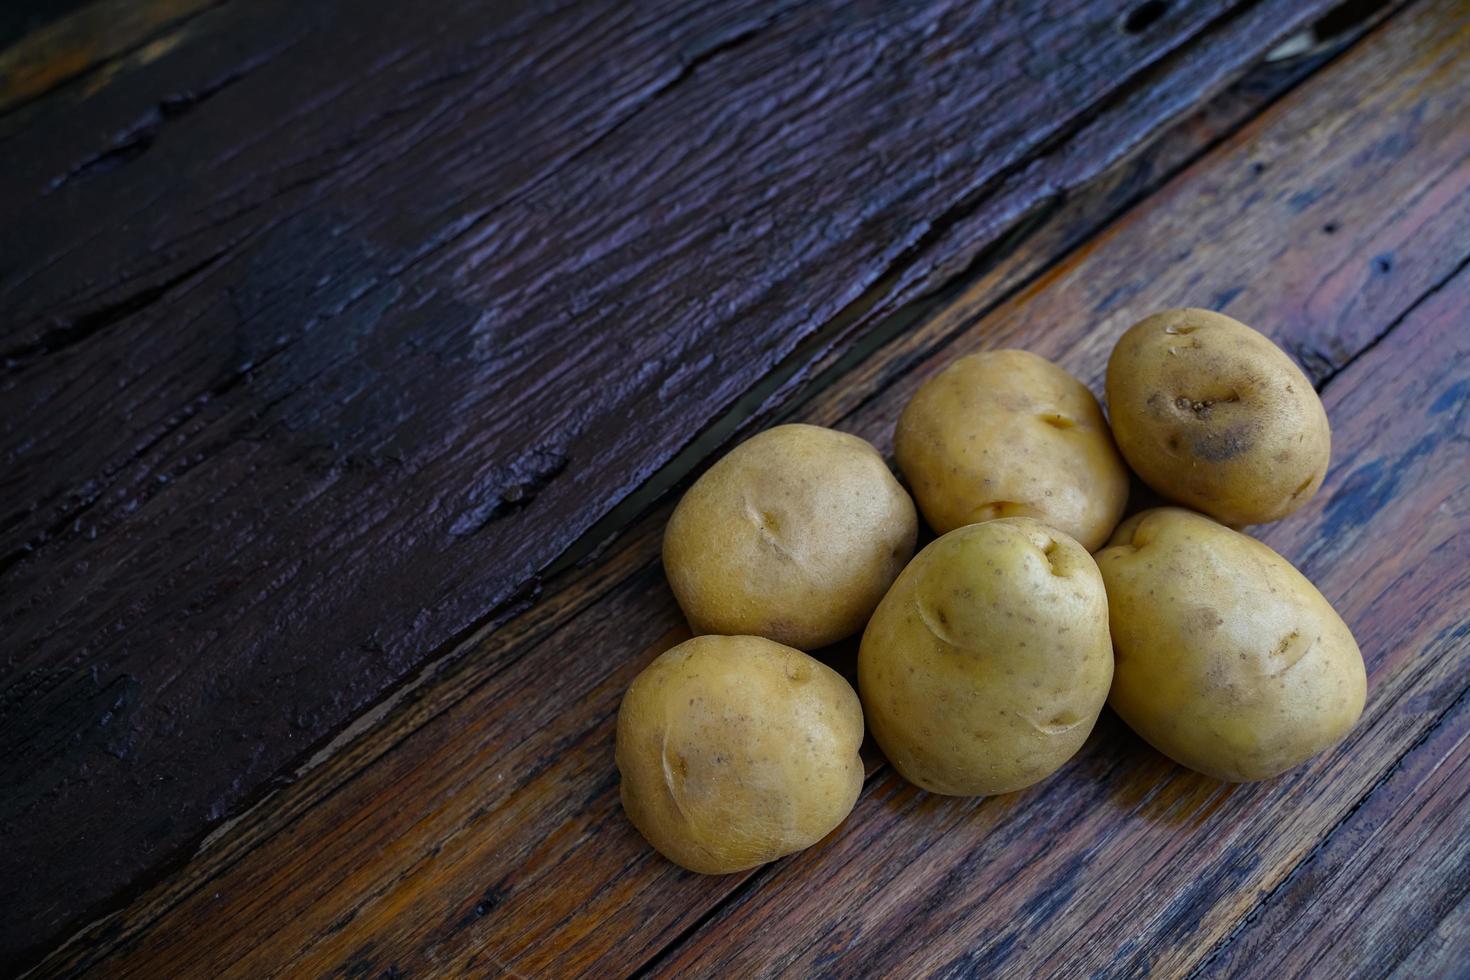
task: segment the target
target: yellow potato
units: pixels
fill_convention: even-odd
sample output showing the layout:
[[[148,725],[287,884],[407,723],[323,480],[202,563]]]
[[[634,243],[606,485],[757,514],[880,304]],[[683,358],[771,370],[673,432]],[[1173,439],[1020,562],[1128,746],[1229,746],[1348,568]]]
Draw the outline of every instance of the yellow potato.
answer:
[[[690,870],[717,875],[746,869],[811,846],[840,824],[853,807],[864,780],[859,752],[864,723],[857,695],[839,674],[802,652],[756,636],[707,636],[691,639],[662,654],[632,681],[617,718],[616,755],[623,807],[634,826],[664,856]]]
[[[1026,516],[1036,518],[1079,540],[1089,551],[1101,546],[1123,513],[1129,489],[1128,475],[1094,395],[1070,374],[1043,358],[1022,350],[999,350],[964,356],[924,383],[908,402],[897,424],[894,441],[897,460],[928,523],[940,534],[965,525],[1001,517]]]
[[[1264,544],[1180,507],[1144,511],[1121,526],[1097,559],[1107,590],[1116,664],[1110,704],[1135,731],[1163,753],[1189,767],[1224,780],[1242,782],[1269,778],[1301,763],[1342,739],[1362,712],[1367,687],[1363,658],[1349,629],[1318,590],[1287,561]]]
[[[803,649],[819,648],[858,631],[913,552],[918,520],[913,504],[874,447],[859,437],[816,426],[792,424],[769,429],[742,443],[710,468],[684,495],[667,525],[662,555],[668,580],[694,632],[762,636]]]
[[[1125,332],[1114,348],[1107,368],[1106,391],[1114,438],[1129,464],[1147,484],[1164,496],[1236,526],[1274,521],[1296,510],[1320,488],[1330,460],[1330,431],[1324,408],[1310,381],[1283,351],[1262,334],[1226,316],[1199,309],[1177,309],[1147,317]]]
[[[1055,771],[1083,745],[1106,699],[1112,674],[1106,599],[1096,564],[1079,542],[1029,518],[1011,518],[970,525],[948,533],[925,548],[900,576],[875,613],[864,634],[859,657],[859,687],[870,730],[890,761],[906,779],[928,790],[949,795],[989,795],[1025,788]]]

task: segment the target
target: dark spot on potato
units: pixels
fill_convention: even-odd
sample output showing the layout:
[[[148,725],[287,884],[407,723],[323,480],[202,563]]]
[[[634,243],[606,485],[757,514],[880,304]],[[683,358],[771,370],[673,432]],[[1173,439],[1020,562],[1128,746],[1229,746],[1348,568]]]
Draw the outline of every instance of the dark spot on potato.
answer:
[[[1044,413],[1039,417],[1044,423],[1054,428],[1064,430],[1073,428],[1076,424],[1074,420],[1060,413]]]
[[[1233,390],[1223,396],[1216,398],[1197,398],[1186,395],[1178,395],[1173,403],[1182,412],[1190,412],[1197,419],[1207,419],[1216,405],[1238,403],[1240,399],[1239,393]]]
[[[1250,452],[1254,446],[1255,425],[1248,422],[1220,428],[1207,430],[1193,440],[1193,451],[1202,458],[1210,462],[1223,462]]]
[[[1203,632],[1218,629],[1224,622],[1217,610],[1209,607],[1197,607],[1189,613],[1185,620],[1185,625],[1192,630]]]
[[[1308,639],[1297,630],[1293,629],[1276,644],[1269,654],[1269,659],[1277,664],[1273,674],[1281,674],[1301,660],[1320,638]]]
[[[1043,727],[1054,732],[1059,732],[1075,726],[1081,719],[1076,713],[1068,709],[1062,709],[1049,719]]]

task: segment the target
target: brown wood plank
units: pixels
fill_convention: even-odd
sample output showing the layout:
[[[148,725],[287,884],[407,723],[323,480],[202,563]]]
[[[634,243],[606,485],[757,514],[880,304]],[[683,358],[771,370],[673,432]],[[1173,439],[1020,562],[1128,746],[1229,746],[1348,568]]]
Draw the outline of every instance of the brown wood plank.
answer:
[[[1470,900],[1466,900],[1446,915],[1439,925],[1421,944],[1408,954],[1390,976],[1395,980],[1462,980],[1466,962],[1470,962]]]
[[[1337,467],[1311,511],[1266,531],[1265,538],[1303,566],[1355,625],[1372,668],[1372,708],[1348,745],[1300,772],[1261,786],[1232,789],[1168,767],[1115,722],[1101,730],[1064,776],[1029,793],[971,804],[926,797],[890,775],[874,784],[828,852],[800,855],[731,905],[662,966],[670,975],[734,972],[914,972],[971,968],[1038,976],[1101,969],[1175,976],[1199,961],[1250,909],[1256,893],[1280,880],[1465,690],[1467,573],[1466,355],[1463,311],[1470,280],[1462,273],[1422,306],[1353,327],[1369,344],[1387,327],[1388,339],[1328,385],[1327,398],[1337,435]],[[1284,285],[1353,278],[1355,284],[1309,306],[1330,325],[1348,311],[1405,294],[1363,288],[1369,270],[1343,269],[1319,242],[1318,214],[1279,205],[1321,185],[1336,231],[1398,241],[1409,224],[1438,239],[1449,252],[1436,271],[1429,252],[1416,251],[1408,263],[1436,286],[1470,258],[1463,217],[1440,225],[1429,210],[1463,215],[1470,164],[1462,59],[1470,39],[1463,4],[1437,4],[1417,12],[1353,55],[1358,83],[1338,78],[1338,111],[1323,115],[1305,100],[1275,112],[1226,150],[1031,291],[951,344],[946,358],[978,346],[1057,337],[1040,325],[1090,320],[1103,325],[1085,344],[1053,346],[1073,368],[1097,374],[1111,337],[1135,317],[1094,305],[1120,284],[1149,280],[1126,304],[1143,310],[1181,303],[1180,291],[1232,280],[1252,283],[1239,314],[1291,338],[1300,297]],[[1334,179],[1330,156],[1359,168],[1408,120],[1419,151],[1440,140],[1441,161],[1376,189]],[[1228,196],[1212,176],[1244,171],[1262,146],[1275,152],[1258,207],[1229,215],[1235,235],[1206,220]],[[1205,253],[1154,277],[1145,250],[1180,226],[1194,228]],[[1339,939],[1330,929],[1301,936],[1304,957]],[[1316,161],[1303,182],[1289,159],[1299,152]],[[1365,90],[1385,69],[1396,79],[1383,93]],[[1446,836],[1437,836],[1438,856],[1453,855]],[[1331,134],[1332,151],[1315,151],[1322,133]],[[1388,249],[1359,251],[1365,265]],[[1358,207],[1368,226],[1352,232]]]
[[[1461,976],[1470,962],[1470,773],[1470,697],[1465,692],[1439,716],[1418,742],[1359,804],[1323,844],[1268,896],[1221,950],[1204,964],[1201,976],[1305,976],[1312,972],[1328,976],[1388,976],[1397,969],[1408,977]],[[1461,663],[1470,635],[1469,628],[1459,637]]]
[[[1320,0],[1219,0],[1171,7],[1146,30],[1124,29],[1125,5],[1064,0],[1009,9],[944,0],[912,5],[485,4],[446,0],[423,4],[264,1],[209,10],[179,46],[111,74],[95,92],[68,85],[13,116],[0,140],[4,373],[0,383],[0,627],[8,636],[0,674],[1,822],[11,829],[0,876],[29,881],[0,928],[0,960],[39,947],[80,915],[158,871],[361,711],[488,619],[600,517],[779,364],[782,385],[801,380],[827,351],[853,343],[880,312],[946,278],[1033,206],[1092,178],[1328,5]]]
[[[112,942],[128,943],[183,896],[209,882],[254,847],[327,796],[402,738],[480,684],[508,658],[519,656],[656,554],[663,513],[642,522],[609,559],[592,565],[585,572],[561,576],[564,588],[551,587],[531,611],[467,644],[477,654],[453,666],[444,660],[388,706],[360,720],[328,749],[306,778],[276,795],[228,830],[215,834],[198,858],[121,916],[80,934],[59,962],[76,965],[105,954]],[[985,281],[996,294],[1019,282],[1101,226],[1107,217],[1141,194],[1292,85],[1358,32],[1354,27],[1311,56],[1259,65],[1250,75],[1155,142],[1028,227],[1027,234],[988,271]],[[667,605],[667,597],[654,595],[644,600]]]
[[[1346,459],[1309,511],[1265,538],[1297,560],[1355,626],[1370,666],[1370,706],[1361,724],[1341,748],[1274,782],[1233,788],[1170,766],[1111,717],[1061,775],[1030,792],[984,801],[951,801],[922,794],[889,773],[870,786],[856,812],[824,852],[807,852],[780,866],[660,966],[662,975],[841,974],[857,970],[906,975],[977,970],[989,975],[1058,976],[1095,972],[1173,977],[1190,971],[1345,817],[1427,736],[1465,699],[1470,607],[1470,467],[1463,446],[1470,433],[1470,337],[1463,328],[1470,276],[1463,273],[1327,387],[1328,411],[1339,421],[1338,440]],[[1344,935],[1311,878],[1302,881],[1303,901],[1325,912],[1285,939],[1269,932],[1271,949],[1292,945],[1297,963],[1328,954]],[[1427,869],[1453,867],[1462,843],[1443,826],[1423,830]],[[1413,907],[1414,877],[1388,879],[1378,909]],[[1252,960],[1248,955],[1236,965],[1245,976],[1286,976]],[[1458,886],[1453,874],[1439,886],[1452,896]],[[1435,807],[1441,816],[1456,806],[1451,798]],[[1424,350],[1444,359],[1425,366]],[[1394,937],[1386,914],[1377,927]],[[1394,919],[1403,937],[1414,926]]]
[[[460,670],[432,680],[401,720],[397,715],[285,794],[290,811],[257,837],[220,842],[231,855],[181,888],[98,930],[93,938],[118,944],[117,954],[97,964],[107,974],[208,973],[268,974],[289,965],[305,971],[510,969],[524,974],[619,973],[638,966],[740,884],[741,878],[711,879],[684,874],[652,854],[620,817],[610,760],[612,716],[626,681],[661,648],[683,635],[653,559],[662,516],[656,513],[595,568],[607,592],[590,605],[576,599],[561,626],[528,649],[487,639]],[[1272,208],[1271,201],[1311,187],[1288,164],[1313,146],[1301,122],[1323,112],[1324,93],[1349,82],[1365,105],[1360,125],[1347,125],[1331,159],[1351,158],[1368,171],[1320,195],[1368,256],[1395,242],[1401,274],[1334,291],[1317,308],[1327,325],[1346,322],[1370,292],[1383,319],[1363,329],[1365,337],[1387,327],[1422,295],[1425,266],[1447,277],[1467,243],[1450,217],[1463,196],[1450,191],[1465,149],[1444,126],[1464,79],[1433,72],[1433,51],[1417,50],[1425,35],[1445,30],[1442,6],[1351,56],[1185,178],[1225,177],[1241,167],[1244,139],[1282,146],[1276,165],[1260,175],[1259,221],[1304,255],[1319,229],[1316,213]],[[885,780],[870,788],[861,812],[827,845],[764,873],[751,896],[763,897],[801,862],[800,880],[814,884],[847,860],[853,870],[890,859],[882,847],[855,848],[850,837],[886,829],[906,841],[932,842],[935,804]],[[1112,723],[1078,764],[1120,780],[1124,811],[1150,797],[1145,814],[1229,801],[1166,766]],[[921,373],[960,351],[1003,335],[1012,343],[1040,344],[1064,329],[1075,343],[1090,344],[1099,319],[1083,315],[998,329],[1004,310],[949,345]],[[1170,192],[1094,247],[1042,281],[1058,284],[1130,229],[1210,212],[1211,198]],[[954,333],[958,306],[904,336],[873,359],[879,377],[893,378]],[[1410,87],[1425,100],[1417,138],[1394,154],[1363,154],[1385,134],[1382,111]],[[1255,232],[1226,235],[1204,255],[1227,276],[1257,261]],[[902,379],[844,424],[886,438],[888,420],[912,382]],[[874,375],[866,364],[854,387],[806,406],[814,421],[839,420]],[[1293,308],[1295,297],[1267,278],[1250,300],[1264,325]],[[1441,209],[1409,219],[1384,201],[1412,210],[1402,188],[1439,189]],[[97,951],[85,937],[48,965],[57,972],[91,962]],[[1006,833],[1016,851],[1030,853],[1019,832],[1047,837],[1022,821]],[[1122,757],[1099,757],[1099,744],[1110,737],[1121,743]],[[295,793],[319,779],[323,795],[305,802]],[[1330,99],[1328,118],[1343,120],[1355,110]],[[979,804],[987,812],[1009,812],[1006,799]],[[1105,330],[1126,327],[1126,309]],[[750,912],[743,903],[723,923]],[[910,811],[901,821],[887,804]]]
[[[808,852],[779,867],[659,966],[669,976],[870,970],[908,975],[969,970],[1025,976],[1071,975],[1079,971],[1170,976],[1186,974],[1347,815],[1372,798],[1379,780],[1446,718],[1462,726],[1470,653],[1470,508],[1464,495],[1470,476],[1463,445],[1470,436],[1470,339],[1462,328],[1470,276],[1462,273],[1431,302],[1411,313],[1386,341],[1327,386],[1332,417],[1363,420],[1338,426],[1339,446],[1354,463],[1332,475],[1320,504],[1266,539],[1297,560],[1355,626],[1370,667],[1371,705],[1344,746],[1273,782],[1233,788],[1173,767],[1142,745],[1111,717],[1061,775],[1033,791],[985,801],[949,801],[919,793],[890,773],[873,784],[826,852]],[[1391,918],[1435,894],[1418,891],[1413,868],[1394,878],[1386,865],[1377,881],[1383,889],[1367,913],[1387,944],[1374,954],[1389,966],[1407,938],[1424,938],[1411,922]],[[1285,936],[1264,930],[1262,943],[1299,966],[1330,954],[1347,963],[1370,961],[1339,945],[1343,921],[1326,911],[1299,921]],[[1464,856],[1452,824],[1413,828],[1446,901],[1462,898],[1463,878],[1441,876]],[[1298,883],[1302,903],[1331,910],[1332,888],[1309,876]],[[1245,951],[1235,966],[1244,976],[1279,975]],[[1412,800],[1406,805],[1455,815],[1459,798]],[[1445,359],[1430,368],[1422,363],[1426,349]]]

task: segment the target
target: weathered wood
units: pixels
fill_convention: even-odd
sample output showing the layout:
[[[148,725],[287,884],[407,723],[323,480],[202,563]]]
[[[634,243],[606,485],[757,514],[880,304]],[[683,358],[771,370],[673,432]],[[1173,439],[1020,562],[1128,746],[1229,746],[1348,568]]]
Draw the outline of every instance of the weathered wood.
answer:
[[[591,569],[597,580],[578,596],[557,595],[549,618],[513,643],[496,633],[391,719],[282,794],[283,819],[248,822],[218,864],[207,854],[197,877],[96,933],[118,950],[97,966],[112,975],[304,972],[508,970],[527,975],[625,972],[643,963],[747,881],[757,882],[712,927],[726,952],[765,965],[781,965],[764,942],[807,956],[798,939],[818,937],[832,955],[872,953],[851,923],[867,913],[877,934],[971,929],[974,863],[995,856],[990,879],[1045,895],[1051,876],[1107,845],[1117,873],[1173,874],[1149,899],[1154,916],[1210,907],[1192,872],[1222,858],[1225,840],[1245,840],[1235,858],[1248,862],[1266,846],[1254,836],[1292,813],[1243,801],[1250,792],[1289,793],[1298,785],[1314,804],[1283,831],[1277,861],[1229,868],[1235,880],[1286,872],[1308,842],[1348,808],[1355,781],[1383,772],[1414,731],[1382,696],[1388,676],[1404,697],[1441,697],[1456,674],[1447,654],[1432,691],[1403,671],[1440,627],[1463,615],[1462,512],[1437,506],[1460,490],[1466,475],[1447,424],[1433,450],[1406,452],[1428,427],[1409,411],[1383,429],[1380,402],[1335,408],[1340,460],[1377,461],[1378,485],[1341,464],[1313,513],[1274,532],[1299,527],[1302,539],[1271,539],[1299,559],[1329,521],[1338,547],[1358,549],[1353,563],[1318,554],[1374,662],[1375,710],[1344,752],[1267,788],[1221,793],[1218,785],[1174,770],[1110,720],[1071,769],[1031,794],[970,804],[926,798],[888,777],[870,786],[857,815],[826,844],[748,879],[687,876],[652,854],[620,817],[610,751],[613,712],[627,679],[682,631],[654,561],[662,514],[655,514]],[[1144,307],[1187,299],[1191,277],[1261,275],[1261,287],[1239,298],[1244,316],[1325,349],[1335,371],[1359,351],[1330,344],[1330,329],[1373,300],[1368,323],[1353,328],[1361,346],[1397,323],[1391,337],[1331,384],[1402,405],[1440,405],[1463,338],[1440,315],[1437,373],[1403,371],[1398,336],[1431,342],[1414,310],[1429,281],[1442,282],[1470,249],[1453,209],[1464,204],[1465,133],[1453,112],[1467,79],[1436,69],[1464,38],[1436,49],[1425,39],[1455,34],[1444,4],[1393,26],[1181,179],[1208,188],[1249,167],[1252,149],[1268,144],[1279,152],[1252,185],[1259,198],[1239,225],[1215,230],[1216,197],[1170,191],[980,324],[967,324],[965,311],[989,305],[975,291],[878,352],[847,384],[807,405],[804,416],[886,438],[891,416],[916,379],[965,349],[1001,342],[1059,346],[1068,365],[1096,373],[1111,337],[1128,324],[1128,306],[1097,317],[1095,297],[1138,277],[1149,281],[1128,302]],[[1315,309],[1327,326],[1308,331],[1288,317],[1298,298],[1279,281],[1341,264],[1342,255],[1310,247],[1323,233],[1318,212],[1272,206],[1316,185],[1312,176],[1340,160],[1354,160],[1353,179],[1323,184],[1316,202],[1355,236],[1355,254],[1375,256],[1395,245],[1399,273],[1325,293]],[[1208,228],[1208,247],[1183,259],[1150,248],[1159,227]],[[1385,110],[1413,93],[1425,106],[1395,153],[1369,152],[1405,123]],[[1051,928],[1107,925],[1107,916],[1082,917],[1057,893],[1029,907],[1031,919],[1066,908]],[[1076,291],[1066,317],[1022,317],[1057,289]],[[98,951],[84,939],[48,965],[57,972],[93,963]],[[1161,934],[1169,956],[1203,955],[1183,928]],[[1394,567],[1441,540],[1450,541],[1404,581]],[[1335,152],[1318,155],[1309,124],[1336,127]],[[1126,948],[1132,920],[1097,940],[1110,954]],[[884,918],[920,893],[934,904],[924,915]],[[1154,822],[1165,817],[1208,827],[1188,834]],[[907,892],[874,886],[874,876],[902,876]],[[676,956],[719,955],[697,938]],[[1364,630],[1364,608],[1378,603],[1390,611]],[[1385,472],[1399,473],[1404,492],[1381,492]],[[1211,930],[1244,917],[1244,907],[1210,919]],[[1273,256],[1259,256],[1261,237],[1282,243]],[[806,916],[829,912],[839,921],[814,927]],[[1329,95],[1349,86],[1361,108]],[[1004,900],[992,911],[1014,913],[1025,902]],[[877,377],[886,387],[870,401],[864,389]],[[1192,860],[1165,868],[1168,856],[1188,851]],[[1434,210],[1414,206],[1425,194],[1440,203]],[[1391,536],[1417,520],[1417,536]],[[1103,259],[1126,248],[1132,263]],[[1117,901],[1118,888],[1087,901]],[[1227,900],[1253,901],[1249,888]]]
[[[448,658],[437,663],[433,673],[393,700],[391,708],[361,719],[314,763],[309,775],[277,794],[226,831],[211,837],[210,844],[191,863],[121,915],[74,938],[72,948],[53,962],[55,969],[75,968],[106,954],[113,943],[128,944],[185,895],[217,878],[230,865],[334,791],[402,738],[479,686],[509,659],[523,654],[656,555],[666,509],[645,520],[620,541],[619,550],[581,572],[559,576],[531,610],[496,630],[482,629],[467,645],[476,655],[463,659]],[[1311,57],[1259,65],[1246,79],[1161,136],[1154,144],[1120,163],[1059,208],[1051,209],[1026,226],[1024,235],[1013,236],[1010,249],[988,270],[985,279],[990,292],[1000,295],[1101,227],[1105,220],[1257,111],[1321,63],[1332,48]],[[657,617],[665,614],[667,596],[654,596]]]
[[[778,867],[663,965],[670,974],[750,970],[912,972],[949,967],[1038,975],[1099,969],[1167,975],[1187,971],[1250,910],[1255,894],[1279,881],[1464,691],[1470,558],[1467,554],[1466,351],[1463,311],[1470,280],[1463,272],[1421,308],[1415,295],[1464,269],[1470,250],[1462,208],[1470,204],[1470,139],[1462,65],[1470,39],[1464,5],[1439,3],[1363,48],[1353,75],[1275,112],[1081,255],[951,344],[947,357],[979,345],[1038,341],[1084,375],[1097,376],[1110,339],[1142,310],[1177,304],[1189,293],[1252,283],[1231,310],[1292,340],[1305,322],[1290,284],[1323,281],[1338,287],[1310,290],[1317,331],[1329,329],[1357,308],[1379,311],[1341,333],[1376,348],[1327,385],[1338,466],[1310,511],[1267,530],[1266,539],[1302,565],[1355,626],[1371,667],[1372,709],[1341,751],[1277,782],[1233,790],[1159,764],[1117,723],[1104,727],[1058,785],[968,806],[922,796],[892,776],[873,786],[827,854],[806,854]],[[1274,154],[1245,212],[1220,205],[1264,146]],[[1322,238],[1357,234],[1363,268],[1347,268]],[[1301,963],[1339,940],[1330,926],[1297,937]],[[1417,282],[1406,290],[1372,278],[1373,256],[1402,259],[1381,275],[1408,273]],[[1369,163],[1384,147],[1413,143],[1402,185],[1387,177],[1397,153]],[[908,376],[883,392],[874,432],[888,426]],[[1047,325],[1082,321],[1101,325],[1082,345]],[[1353,357],[1339,346],[1324,346],[1333,363],[1315,369],[1329,378]],[[1191,254],[1146,258],[1159,241],[1184,242]],[[1281,207],[1307,193],[1329,211]],[[1378,177],[1373,186],[1342,178],[1361,165]],[[1141,282],[1119,311],[1106,297]],[[1407,242],[1421,234],[1439,243],[1426,249]],[[1446,836],[1437,836],[1438,855],[1453,855]],[[1394,80],[1370,94],[1375,76]],[[915,381],[938,365],[910,372]]]
[[[13,109],[78,76],[103,68],[115,59],[146,46],[139,59],[144,62],[162,55],[180,41],[170,30],[191,15],[219,2],[219,0],[98,0],[44,26],[0,50],[0,114]]]
[[[1465,902],[1470,895],[1470,696],[1464,693],[1436,719],[1415,745],[1314,852],[1277,887],[1201,971],[1201,976],[1387,976],[1398,967],[1406,977],[1461,976],[1470,962],[1470,919]],[[1469,629],[1460,636],[1462,664]]]
[[[70,85],[19,113],[0,147],[5,372],[0,384],[3,689],[0,820],[10,829],[0,876],[31,881],[2,924],[0,956],[37,948],[80,914],[176,855],[358,712],[485,620],[620,499],[780,362],[790,385],[827,351],[856,342],[875,316],[949,276],[1035,204],[1093,177],[1328,4],[1215,0],[1171,9],[1144,30],[1123,29],[1126,4],[754,4],[742,8],[606,4],[298,4],[269,0],[211,10],[177,48],[116,73],[82,99]]]
[[[667,976],[870,972],[897,975],[975,971],[988,975],[1049,976],[1084,974],[1175,976],[1190,972],[1301,861],[1441,722],[1465,717],[1450,710],[1466,698],[1470,651],[1470,512],[1465,495],[1470,469],[1463,443],[1470,438],[1470,337],[1463,328],[1470,276],[1462,272],[1437,298],[1410,312],[1389,338],[1335,378],[1325,392],[1343,460],[1310,508],[1264,537],[1297,561],[1354,626],[1370,667],[1370,705],[1344,745],[1275,781],[1234,788],[1170,766],[1111,717],[1062,773],[1031,791],[983,801],[946,800],[919,793],[891,773],[869,786],[850,820],[823,852],[806,852],[778,866],[659,966]],[[1312,962],[1342,941],[1336,922],[1307,920],[1291,941],[1293,962]],[[1447,832],[1430,831],[1430,866],[1456,859],[1458,842]],[[1413,880],[1396,881],[1390,902],[1404,912],[1416,902]],[[1247,976],[1291,975],[1245,959]],[[1382,922],[1387,938],[1410,939],[1416,927],[1402,922],[1397,936]],[[1424,350],[1443,358],[1424,366]]]

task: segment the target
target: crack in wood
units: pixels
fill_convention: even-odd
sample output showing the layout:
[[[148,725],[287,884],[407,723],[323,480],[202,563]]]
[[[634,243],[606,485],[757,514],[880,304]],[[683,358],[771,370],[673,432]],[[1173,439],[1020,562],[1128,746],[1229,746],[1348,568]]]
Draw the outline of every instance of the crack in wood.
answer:
[[[184,116],[211,98],[240,81],[256,69],[272,60],[289,46],[250,59],[219,77],[195,89],[164,96],[125,132],[113,138],[108,147],[88,158],[52,180],[44,191],[43,196],[53,193],[71,182],[111,171],[139,157],[150,149],[168,123]]]
[[[1362,357],[1376,348],[1380,343],[1391,335],[1418,309],[1449,285],[1470,266],[1470,254],[1466,254],[1457,263],[1454,268],[1439,279],[1394,318],[1388,325],[1371,337],[1369,341],[1352,352],[1339,363],[1322,372],[1308,374],[1319,394],[1325,391],[1332,381]],[[1294,350],[1299,360],[1305,360],[1299,352]]]
[[[59,319],[36,340],[0,352],[1,377],[25,369],[42,357],[69,349],[159,302],[179,286],[208,272],[227,254],[228,249],[218,251],[159,282],[90,310]]]

